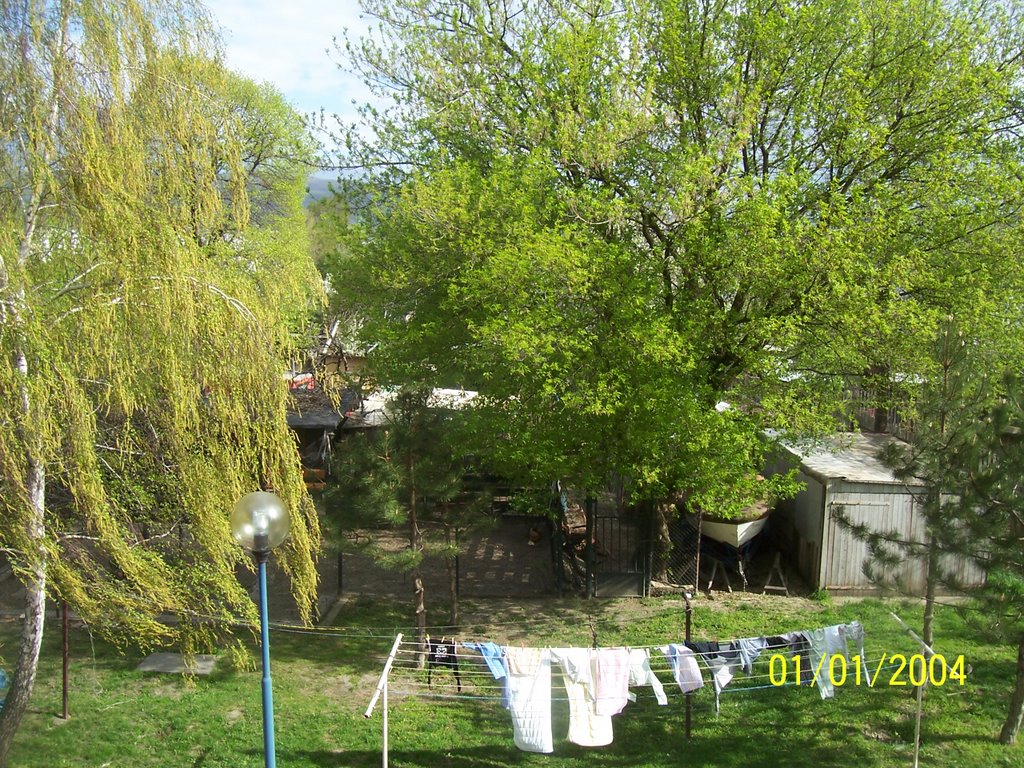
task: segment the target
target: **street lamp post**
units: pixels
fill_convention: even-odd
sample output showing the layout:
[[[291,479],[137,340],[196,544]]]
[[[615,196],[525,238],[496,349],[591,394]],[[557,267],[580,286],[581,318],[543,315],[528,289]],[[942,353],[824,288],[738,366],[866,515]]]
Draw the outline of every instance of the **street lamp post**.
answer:
[[[235,504],[230,513],[230,526],[234,537],[241,547],[252,553],[257,563],[258,575],[263,677],[262,684],[265,768],[276,768],[276,757],[274,735],[272,690],[270,670],[266,567],[269,553],[286,539],[289,532],[289,519],[283,502],[274,494],[260,491],[246,495]]]

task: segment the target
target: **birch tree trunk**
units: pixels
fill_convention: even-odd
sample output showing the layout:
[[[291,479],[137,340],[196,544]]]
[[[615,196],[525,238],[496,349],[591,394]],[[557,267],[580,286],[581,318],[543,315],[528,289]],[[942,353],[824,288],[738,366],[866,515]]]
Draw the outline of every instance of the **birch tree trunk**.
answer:
[[[39,562],[33,567],[31,578],[25,582],[26,591],[25,610],[17,660],[14,669],[10,688],[0,715],[0,768],[6,768],[15,733],[27,708],[34,687],[38,660],[42,643],[45,613],[46,562],[41,556]],[[33,508],[39,517],[32,523],[36,529],[32,536],[41,541],[44,491],[44,474],[37,466],[32,490]]]
[[[21,578],[26,591],[25,608],[18,654],[9,691],[0,715],[0,768],[6,768],[15,733],[27,708],[34,686],[44,627],[47,559],[44,545],[45,529],[45,468],[42,458],[41,436],[31,428],[32,402],[29,386],[30,368],[24,345],[14,351],[14,366],[20,375],[21,442],[26,453],[25,489],[29,504],[28,517],[25,523],[27,547],[24,557],[30,576]],[[11,285],[11,275],[0,259],[0,323],[13,327],[16,338],[23,342],[23,324],[26,296],[24,284]],[[45,184],[37,178],[25,208],[24,223],[17,253],[19,275],[23,273],[30,256],[45,191]],[[51,122],[56,120],[56,97],[50,108]]]

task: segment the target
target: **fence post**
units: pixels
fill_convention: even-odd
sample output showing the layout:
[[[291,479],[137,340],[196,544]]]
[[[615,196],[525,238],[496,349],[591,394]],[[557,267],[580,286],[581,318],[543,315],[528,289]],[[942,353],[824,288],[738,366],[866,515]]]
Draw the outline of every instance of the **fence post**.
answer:
[[[594,548],[596,505],[596,500],[592,495],[588,494],[585,500],[586,546],[585,552],[586,556],[585,596],[588,600],[596,595],[596,582]]]
[[[684,635],[686,644],[691,641],[692,606],[689,593],[683,591],[683,597],[685,604],[685,628]],[[692,692],[685,693],[685,735],[688,741],[691,736],[692,696]]]

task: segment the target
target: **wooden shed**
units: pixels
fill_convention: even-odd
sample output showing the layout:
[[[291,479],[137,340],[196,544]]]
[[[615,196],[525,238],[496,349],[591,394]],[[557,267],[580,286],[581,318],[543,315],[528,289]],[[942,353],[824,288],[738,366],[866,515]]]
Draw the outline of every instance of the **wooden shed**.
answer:
[[[864,524],[879,532],[895,531],[904,540],[923,541],[924,521],[917,499],[923,487],[903,484],[877,457],[883,445],[898,438],[882,434],[853,433],[838,435],[827,443],[810,449],[790,446],[789,450],[799,462],[799,478],[807,487],[795,497],[779,503],[773,516],[773,526],[789,559],[812,589],[834,592],[865,593],[877,592],[878,588],[864,575],[863,566],[868,554],[866,545],[838,522],[837,511],[840,507],[851,522]],[[907,593],[924,594],[925,568],[921,561],[907,560],[895,576]],[[966,584],[982,582],[983,574],[971,564],[961,563],[957,566]]]

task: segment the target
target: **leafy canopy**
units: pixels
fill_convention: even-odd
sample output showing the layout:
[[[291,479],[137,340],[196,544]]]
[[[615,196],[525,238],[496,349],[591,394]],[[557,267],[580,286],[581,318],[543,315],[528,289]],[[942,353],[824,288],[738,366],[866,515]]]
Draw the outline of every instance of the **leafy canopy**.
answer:
[[[345,299],[360,310],[378,376],[386,383],[432,382],[481,390],[477,413],[487,426],[499,459],[541,478],[561,477],[592,487],[615,471],[634,477],[645,490],[689,489],[698,503],[724,514],[743,508],[756,494],[770,427],[795,436],[827,432],[846,407],[847,379],[872,369],[910,376],[931,370],[924,343],[950,313],[987,334],[1012,335],[991,320],[1019,297],[1020,109],[1019,4],[813,0],[808,2],[631,0],[565,4],[487,0],[368,2],[363,7],[381,23],[369,37],[344,45],[350,64],[393,108],[366,108],[360,130],[348,133],[342,163],[365,169],[347,188],[359,224],[348,230]]]
[[[285,424],[286,392],[281,379],[305,314],[321,301],[317,275],[305,251],[301,199],[303,134],[281,96],[224,71],[203,12],[189,3],[4,3],[0,7],[0,78],[5,83],[0,122],[0,545],[21,577],[36,580],[47,563],[49,590],[90,623],[121,642],[209,645],[214,622],[254,616],[254,606],[234,574],[251,559],[232,542],[226,513],[240,496],[262,485],[279,493],[291,512],[292,534],[280,557],[303,613],[308,616],[315,593],[313,555],[320,540],[316,515],[302,483],[294,441]],[[37,466],[45,469],[44,513],[37,515],[40,490],[29,477]],[[182,618],[178,624],[156,620],[165,612]]]

